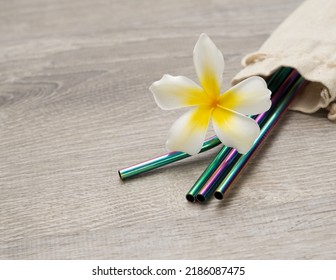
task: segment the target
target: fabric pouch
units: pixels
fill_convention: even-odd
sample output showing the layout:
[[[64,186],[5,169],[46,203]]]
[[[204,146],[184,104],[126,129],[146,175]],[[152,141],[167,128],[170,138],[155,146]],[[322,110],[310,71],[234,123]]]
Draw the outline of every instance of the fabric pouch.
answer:
[[[307,80],[311,82],[297,98],[291,107],[291,109],[307,113],[312,113],[321,108],[326,108],[329,112],[327,117],[331,120],[336,120],[336,0],[308,0],[299,6],[273,33],[265,42],[257,52],[248,55],[241,61],[245,68],[234,77],[232,83],[235,84],[252,75],[268,76],[280,67],[285,66],[294,68]]]

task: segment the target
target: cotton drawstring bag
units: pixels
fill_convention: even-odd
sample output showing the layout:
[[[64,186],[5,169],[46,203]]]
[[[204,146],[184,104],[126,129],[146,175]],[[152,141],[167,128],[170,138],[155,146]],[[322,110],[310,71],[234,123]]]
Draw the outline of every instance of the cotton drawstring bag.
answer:
[[[280,67],[285,66],[294,68],[307,80],[311,82],[297,98],[291,107],[291,109],[307,113],[312,113],[322,108],[329,110],[328,117],[331,120],[336,120],[336,0],[308,0],[299,6],[273,33],[265,42],[258,51],[250,54],[243,58],[242,63],[245,68],[234,77],[232,83],[235,84],[252,75],[268,76]]]

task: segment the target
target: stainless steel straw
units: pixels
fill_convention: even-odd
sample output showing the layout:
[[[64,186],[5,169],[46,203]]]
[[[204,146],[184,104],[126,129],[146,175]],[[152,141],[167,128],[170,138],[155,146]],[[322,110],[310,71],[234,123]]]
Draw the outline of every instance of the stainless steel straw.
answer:
[[[207,181],[222,162],[228,157],[229,157],[232,150],[232,148],[224,146],[219,152],[202,174],[189,191],[186,195],[186,199],[191,202],[195,201],[197,195]],[[291,72],[291,68],[279,68],[271,77],[267,82],[269,88],[273,93],[278,87],[287,77],[287,75]]]
[[[230,170],[230,169],[235,163],[242,155],[236,150],[232,150],[217,168],[203,186],[197,195],[197,199],[201,202],[203,202],[211,196],[222,180]],[[285,75],[285,80],[281,80],[281,83],[279,87],[275,92],[272,97],[272,106],[269,111],[263,113],[259,115],[256,120],[262,128],[264,123],[271,117],[274,111],[277,107],[279,102],[286,92],[291,89],[296,81],[300,76],[295,70],[291,71],[289,67],[289,69],[291,72],[287,77]],[[258,136],[261,137],[261,135]]]
[[[189,154],[182,152],[174,151],[143,162],[123,169],[118,170],[119,175],[122,180],[128,179],[129,178],[149,171],[163,166],[180,160],[191,156]],[[216,136],[212,136],[205,141],[200,152],[204,152],[217,146],[222,143]]]
[[[206,169],[186,195],[187,201],[193,202],[197,199],[202,202],[203,202],[211,196],[217,187],[219,182],[224,178],[226,172],[228,172],[229,168],[241,155],[234,149],[229,149],[224,147]],[[257,116],[252,117],[257,121],[260,126],[265,122],[281,97],[284,90],[292,85],[297,77],[298,77],[296,73],[291,73],[292,69],[290,68],[281,68],[273,74],[267,83],[272,92],[272,106],[270,110]]]
[[[186,158],[190,157],[190,155],[186,153],[177,151],[173,151],[143,162],[118,170],[119,177],[123,180],[125,180],[132,177],[152,170],[172,163]],[[205,141],[200,152],[204,152],[217,146],[221,143],[217,136],[212,136]],[[229,152],[232,148],[225,148]],[[284,71],[280,69],[276,73]],[[195,197],[196,195],[198,193],[195,193]]]
[[[274,112],[267,121],[262,128],[260,135],[249,152],[239,158],[239,159],[235,164],[229,171],[225,178],[220,184],[216,190],[214,195],[218,199],[223,199],[224,195],[232,184],[255,153],[260,146],[265,140],[270,133],[283,115],[286,111],[292,101],[299,92],[303,89],[307,82],[301,77],[300,77],[293,87],[288,91],[284,92],[285,95],[283,99],[279,101]]]

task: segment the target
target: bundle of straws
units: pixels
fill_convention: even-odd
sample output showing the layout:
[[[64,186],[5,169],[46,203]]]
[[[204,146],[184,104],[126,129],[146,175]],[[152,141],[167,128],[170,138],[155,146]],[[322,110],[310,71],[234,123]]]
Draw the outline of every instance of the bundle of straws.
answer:
[[[284,114],[295,97],[306,86],[307,82],[296,70],[286,67],[281,67],[267,79],[267,84],[272,93],[271,99],[272,101],[272,106],[269,111],[263,113],[256,116],[251,116],[259,125],[261,129],[260,134],[249,151],[243,155],[239,154],[237,150],[224,146],[198,179],[186,195],[186,199],[191,202],[199,201],[204,202],[214,195],[217,199],[222,200],[246,165],[267,137]],[[124,180],[177,161],[181,160],[190,156],[189,154],[175,151],[120,170],[118,172],[121,179]],[[201,151],[204,152],[221,144],[220,140],[215,135],[204,142]]]

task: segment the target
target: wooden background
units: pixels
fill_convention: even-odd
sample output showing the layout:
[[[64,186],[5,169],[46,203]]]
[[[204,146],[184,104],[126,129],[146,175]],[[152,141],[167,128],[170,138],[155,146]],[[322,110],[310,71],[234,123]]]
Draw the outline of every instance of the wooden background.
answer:
[[[225,201],[212,200],[204,205],[187,203],[185,194],[220,148],[126,182],[120,181],[116,170],[166,152],[164,146],[169,126],[183,111],[162,111],[156,105],[147,87],[165,73],[196,78],[192,62],[192,50],[200,33],[207,32],[223,52],[226,60],[225,83],[229,86],[230,79],[241,69],[240,60],[245,54],[257,50],[279,23],[300,4],[302,0],[155,1],[23,0],[2,1],[0,6],[0,258],[5,259],[250,259],[327,259],[336,257],[336,165],[335,124],[327,120],[325,111],[310,116],[290,111],[258,155],[251,163]]]

